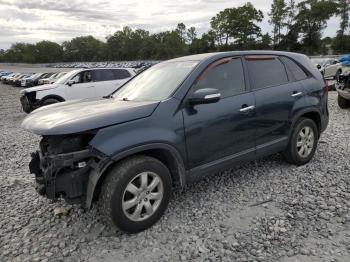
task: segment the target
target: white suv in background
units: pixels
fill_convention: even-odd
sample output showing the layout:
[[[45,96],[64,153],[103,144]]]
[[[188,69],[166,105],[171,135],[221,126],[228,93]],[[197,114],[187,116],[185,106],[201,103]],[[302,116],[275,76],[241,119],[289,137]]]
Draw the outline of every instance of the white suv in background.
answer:
[[[59,102],[80,99],[96,97],[102,97],[108,95],[117,89],[136,74],[134,69],[124,68],[99,68],[95,69],[80,69],[69,72],[52,84],[43,85],[25,89],[21,91],[21,102],[23,110],[28,113],[39,107]]]
[[[327,59],[325,60],[321,63],[317,64],[317,67],[323,76],[327,79],[338,79],[340,75],[342,72],[342,65],[339,61],[339,60],[331,58],[332,59]]]

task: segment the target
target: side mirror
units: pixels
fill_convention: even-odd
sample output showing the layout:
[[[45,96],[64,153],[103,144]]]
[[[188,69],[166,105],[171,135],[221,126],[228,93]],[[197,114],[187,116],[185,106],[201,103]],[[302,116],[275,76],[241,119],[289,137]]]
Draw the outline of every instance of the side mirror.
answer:
[[[74,80],[69,80],[67,83],[68,86],[71,86],[76,83],[75,82]]]
[[[321,65],[317,64],[317,69],[321,69]]]
[[[200,104],[206,104],[218,102],[220,100],[221,96],[220,92],[216,89],[208,88],[203,88],[205,89],[200,89],[195,91],[189,99],[189,104],[193,105]]]

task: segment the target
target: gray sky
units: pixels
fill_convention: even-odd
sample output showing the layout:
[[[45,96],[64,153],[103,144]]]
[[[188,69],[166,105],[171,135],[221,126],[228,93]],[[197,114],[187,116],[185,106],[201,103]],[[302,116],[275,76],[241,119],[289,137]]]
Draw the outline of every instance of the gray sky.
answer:
[[[20,42],[34,43],[43,40],[51,40],[59,43],[77,36],[91,35],[104,41],[106,36],[127,25],[135,29],[139,28],[148,30],[152,33],[175,28],[178,22],[182,22],[189,26],[195,26],[199,33],[209,30],[209,20],[218,12],[229,7],[238,7],[248,1],[241,0],[136,0],[60,0],[0,0],[0,48],[9,48],[11,43]],[[271,32],[271,27],[268,23],[267,13],[270,8],[272,0],[250,0],[253,5],[264,12],[265,18],[260,25],[264,32]],[[339,26],[339,18],[331,18],[323,36],[334,36]]]

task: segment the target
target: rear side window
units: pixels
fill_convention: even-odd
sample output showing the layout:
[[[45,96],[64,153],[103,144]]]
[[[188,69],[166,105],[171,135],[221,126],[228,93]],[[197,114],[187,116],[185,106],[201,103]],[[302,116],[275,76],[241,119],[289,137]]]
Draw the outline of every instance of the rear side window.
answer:
[[[281,57],[281,59],[286,66],[292,74],[294,77],[296,81],[302,80],[307,78],[307,74],[303,71],[303,69],[298,66],[295,62],[290,59],[286,57]]]
[[[219,90],[222,98],[227,97],[239,94],[245,92],[245,85],[243,68],[241,58],[229,58],[227,59],[219,60],[207,68],[202,74],[195,85],[195,90],[206,88],[213,88]]]
[[[101,81],[105,81],[114,80],[115,78],[114,74],[113,74],[112,70],[106,69],[100,69],[98,70],[94,70],[93,73],[94,77],[94,81],[98,82]]]
[[[246,56],[246,62],[252,87],[254,90],[268,87],[281,85],[287,83],[288,79],[286,71],[284,66],[280,60],[276,57],[270,56]]]
[[[114,79],[125,79],[130,77],[130,73],[127,70],[123,69],[114,69],[112,70],[111,70],[114,75]]]

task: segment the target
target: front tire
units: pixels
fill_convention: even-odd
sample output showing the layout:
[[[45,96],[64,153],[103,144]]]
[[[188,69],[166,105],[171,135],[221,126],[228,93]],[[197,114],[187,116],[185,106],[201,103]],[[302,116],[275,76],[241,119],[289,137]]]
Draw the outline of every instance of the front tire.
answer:
[[[124,160],[111,169],[104,181],[102,185],[99,202],[99,206],[102,217],[107,223],[129,233],[134,233],[142,231],[150,227],[157,222],[166,210],[170,197],[172,189],[171,175],[168,169],[163,163],[156,159],[148,156],[136,156]]]
[[[294,127],[292,133],[288,146],[285,152],[284,151],[284,156],[287,162],[294,164],[298,166],[303,165],[309,162],[313,158],[317,145],[319,135],[318,133],[318,129],[314,121],[308,118],[302,118],[297,121]]]
[[[49,99],[45,99],[42,103],[42,106],[45,106],[57,103],[61,102],[59,100],[52,98],[47,98]]]
[[[337,97],[338,104],[340,108],[345,109],[350,107],[350,100],[346,99],[338,94],[338,99]]]

